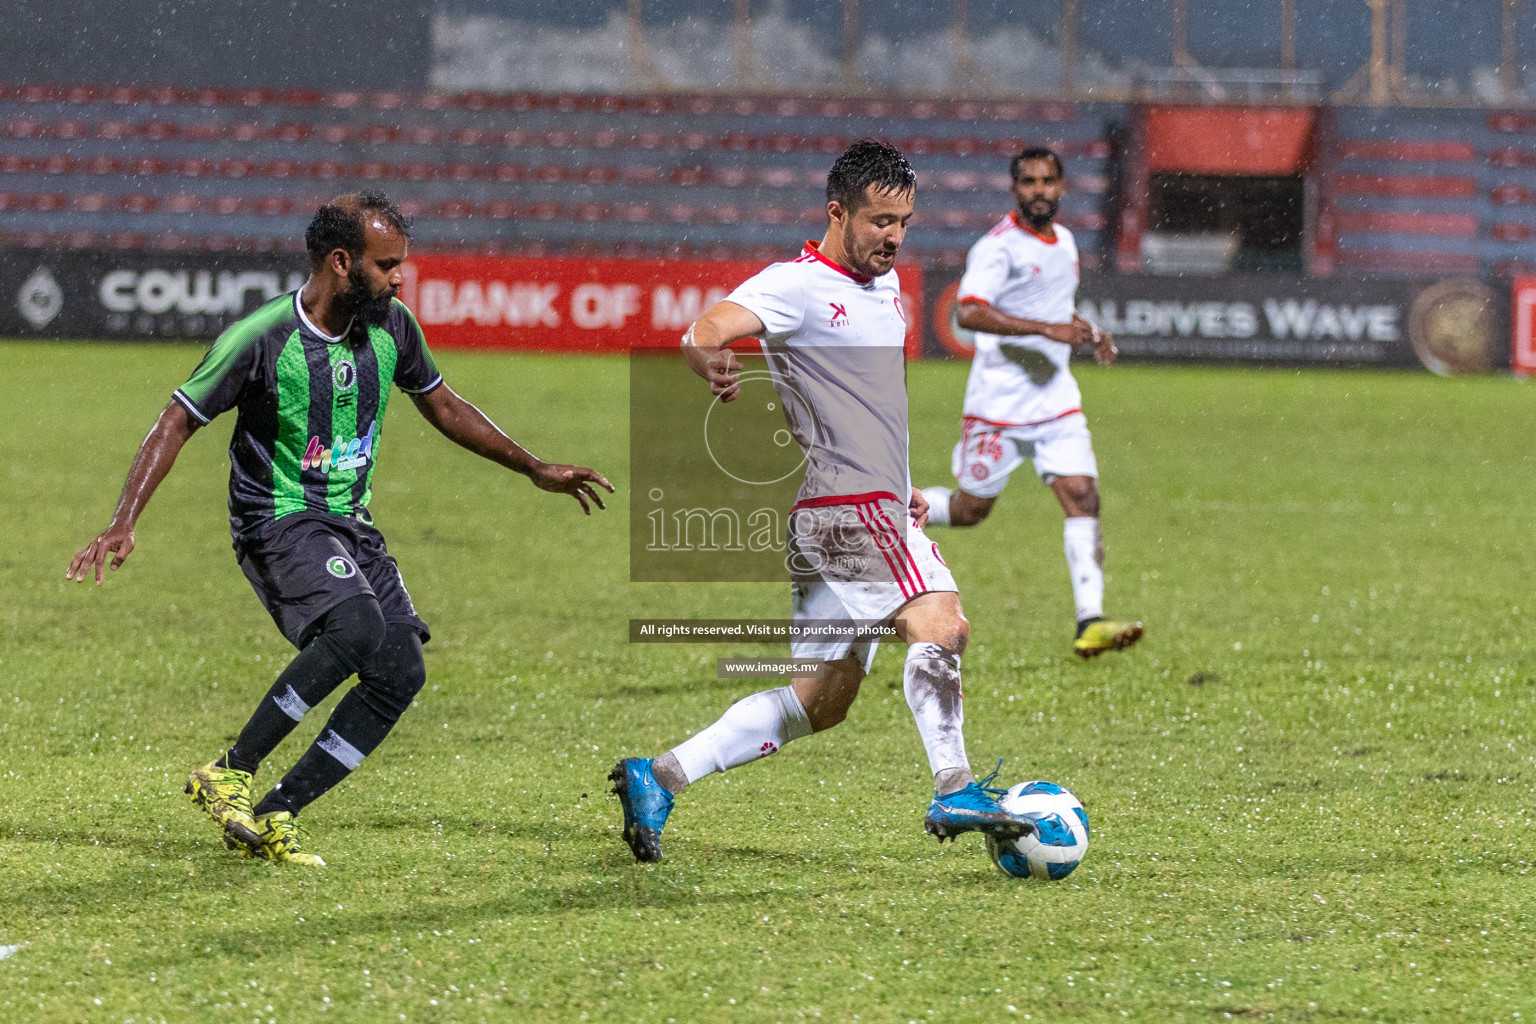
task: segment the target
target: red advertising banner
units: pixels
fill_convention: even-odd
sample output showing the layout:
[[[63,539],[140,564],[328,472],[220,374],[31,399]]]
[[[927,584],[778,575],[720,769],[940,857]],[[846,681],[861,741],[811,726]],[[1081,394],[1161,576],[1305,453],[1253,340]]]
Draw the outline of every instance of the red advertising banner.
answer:
[[[1536,373],[1536,277],[1515,278],[1512,284],[1511,324],[1512,332],[1511,368],[1516,375],[1528,376]]]
[[[401,298],[416,315],[433,347],[578,352],[628,352],[631,347],[674,347],[694,319],[765,265],[753,262],[732,261],[529,258],[426,255],[408,260]],[[899,268],[907,326],[906,348],[910,359],[922,357],[922,270],[916,264]]]
[[[1298,175],[1309,169],[1313,157],[1315,112],[1311,107],[1218,107],[1154,106],[1146,109],[1149,172],[1219,175]]]

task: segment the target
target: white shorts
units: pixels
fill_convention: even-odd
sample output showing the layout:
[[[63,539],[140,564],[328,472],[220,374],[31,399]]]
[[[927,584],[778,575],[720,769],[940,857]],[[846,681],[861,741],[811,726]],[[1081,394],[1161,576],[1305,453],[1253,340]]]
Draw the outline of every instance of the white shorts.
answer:
[[[1005,489],[1009,475],[1027,459],[1033,460],[1035,472],[1048,484],[1057,477],[1077,476],[1098,477],[1097,464],[1085,415],[1077,412],[1042,424],[1026,426],[1000,426],[968,416],[963,422],[962,440],[955,447],[952,458],[952,471],[961,490],[979,498],[995,498]]]
[[[867,502],[797,509],[790,517],[791,572],[793,579],[793,619],[797,624],[811,622],[880,624],[889,621],[900,608],[924,592],[957,592],[955,581],[936,544],[914,525],[904,502],[878,498]],[[853,655],[868,673],[880,641],[852,630],[825,639],[798,639],[791,643],[792,657],[834,661]]]

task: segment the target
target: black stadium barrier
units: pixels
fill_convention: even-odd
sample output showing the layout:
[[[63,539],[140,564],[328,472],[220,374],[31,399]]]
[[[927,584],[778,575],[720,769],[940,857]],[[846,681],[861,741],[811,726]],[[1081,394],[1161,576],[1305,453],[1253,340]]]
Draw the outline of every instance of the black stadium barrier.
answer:
[[[226,327],[267,300],[301,285],[308,271],[304,254],[194,251],[78,250],[0,249],[0,337],[136,340],[160,338],[212,340]]]

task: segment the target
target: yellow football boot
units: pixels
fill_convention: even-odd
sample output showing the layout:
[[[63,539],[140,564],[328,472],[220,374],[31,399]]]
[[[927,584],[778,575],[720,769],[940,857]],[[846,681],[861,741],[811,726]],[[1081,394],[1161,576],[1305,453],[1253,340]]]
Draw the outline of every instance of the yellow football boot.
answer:
[[[230,768],[221,768],[213,761],[190,774],[184,789],[193,804],[199,807],[223,829],[226,845],[233,849],[242,848],[252,853],[260,851],[262,839],[252,813],[250,794],[252,774]]]
[[[261,836],[260,852],[256,855],[276,863],[287,863],[313,867],[324,867],[325,863],[320,856],[300,851],[299,826],[293,815],[286,810],[262,815],[255,820]]]
[[[1143,636],[1143,625],[1139,622],[1110,621],[1101,619],[1087,622],[1082,625],[1073,646],[1075,654],[1085,659],[1093,658],[1107,651],[1125,649],[1137,643]]]

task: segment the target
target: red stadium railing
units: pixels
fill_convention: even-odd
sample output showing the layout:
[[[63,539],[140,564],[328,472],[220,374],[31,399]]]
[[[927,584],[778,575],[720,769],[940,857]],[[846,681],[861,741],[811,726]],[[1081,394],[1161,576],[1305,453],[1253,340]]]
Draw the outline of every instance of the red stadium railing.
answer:
[[[180,123],[171,121],[92,121],[13,118],[5,125],[3,137],[20,140],[84,141],[88,140],[205,143],[249,143],[266,142],[369,145],[405,144],[436,147],[448,145],[513,149],[681,150],[788,154],[809,152],[836,156],[856,138],[850,135],[801,136],[788,133],[620,132],[514,128],[502,130],[462,127],[328,124],[241,122]],[[946,137],[919,135],[898,138],[894,142],[910,155],[979,156],[1010,157],[1026,144],[1049,144],[1066,158],[1106,159],[1112,155],[1112,144],[1102,139],[1074,142],[1046,139]]]
[[[745,223],[822,225],[825,213],[817,207],[734,206],[729,204],[566,202],[544,200],[528,202],[502,199],[480,202],[458,199],[432,201],[403,200],[399,206],[411,218],[459,220],[474,218],[509,220],[651,223]],[[169,213],[178,214],[285,216],[308,212],[329,198],[321,194],[303,198],[283,196],[159,196],[142,192],[114,195],[98,192],[73,194],[62,192],[0,192],[0,211],[116,213],[131,214]],[[1000,215],[997,211],[947,209],[935,214],[946,227],[986,230],[996,224]],[[1066,218],[1069,227],[1097,230],[1104,228],[1103,214],[1093,213]]]
[[[665,115],[669,114],[846,118],[900,118],[967,121],[1072,122],[1077,118],[1076,104],[1050,101],[994,101],[717,95],[713,94],[547,94],[528,92],[421,93],[254,89],[63,85],[0,86],[0,101],[123,106],[191,106],[205,108],[326,108],[338,110],[458,110],[476,112],[532,112]]]

